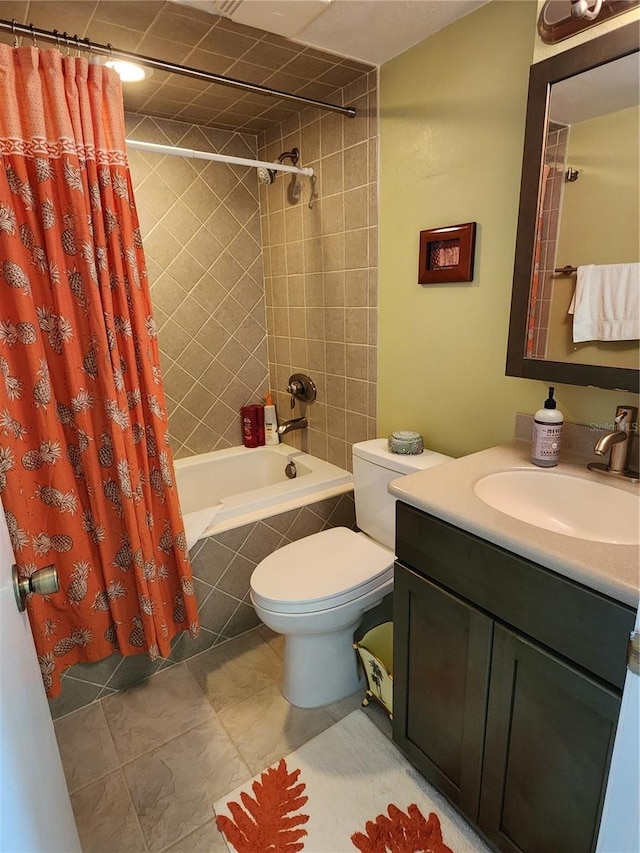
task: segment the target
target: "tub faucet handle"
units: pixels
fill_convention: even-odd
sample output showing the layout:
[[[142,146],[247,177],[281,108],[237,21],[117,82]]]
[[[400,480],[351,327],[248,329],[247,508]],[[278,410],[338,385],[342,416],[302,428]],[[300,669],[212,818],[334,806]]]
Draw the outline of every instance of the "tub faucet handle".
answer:
[[[291,410],[295,409],[296,398],[303,395],[304,391],[302,384],[299,381],[295,380],[289,383],[286,390],[290,394],[290,398]]]
[[[291,396],[291,408],[293,411],[297,399],[307,402],[313,402],[316,398],[316,387],[314,383],[306,374],[297,373],[290,376],[286,390]]]

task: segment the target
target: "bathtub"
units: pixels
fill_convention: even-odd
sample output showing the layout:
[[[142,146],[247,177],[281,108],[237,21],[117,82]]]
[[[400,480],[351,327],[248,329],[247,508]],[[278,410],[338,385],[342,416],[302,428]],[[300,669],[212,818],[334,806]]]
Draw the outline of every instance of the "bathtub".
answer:
[[[198,525],[202,530],[200,537],[210,536],[275,515],[348,492],[353,490],[353,479],[350,472],[286,445],[252,448],[236,447],[176,460],[175,466],[177,485],[185,526]],[[290,480],[285,473],[285,466],[290,462],[296,463],[297,476]]]

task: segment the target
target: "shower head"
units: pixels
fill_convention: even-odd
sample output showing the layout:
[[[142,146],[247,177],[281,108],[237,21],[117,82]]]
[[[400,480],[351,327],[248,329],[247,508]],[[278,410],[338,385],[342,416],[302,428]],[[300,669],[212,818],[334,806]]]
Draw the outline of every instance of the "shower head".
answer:
[[[259,183],[268,185],[272,184],[275,180],[276,176],[276,171],[260,165],[257,169],[257,175]]]

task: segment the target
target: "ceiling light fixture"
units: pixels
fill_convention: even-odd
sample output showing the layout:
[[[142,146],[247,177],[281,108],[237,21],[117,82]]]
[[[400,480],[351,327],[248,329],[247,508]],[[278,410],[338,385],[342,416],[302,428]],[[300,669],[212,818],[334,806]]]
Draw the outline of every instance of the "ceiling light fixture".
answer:
[[[115,70],[118,74],[123,82],[138,82],[144,79],[147,75],[146,70],[141,66],[135,63],[126,61],[110,59],[105,62],[105,65]]]

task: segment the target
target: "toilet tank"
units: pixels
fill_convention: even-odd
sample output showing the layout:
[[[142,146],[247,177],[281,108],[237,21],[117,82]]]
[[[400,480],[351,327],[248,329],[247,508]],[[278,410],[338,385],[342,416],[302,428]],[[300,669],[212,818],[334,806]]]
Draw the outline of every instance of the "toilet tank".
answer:
[[[390,481],[407,474],[413,473],[449,461],[451,457],[425,449],[421,454],[411,455],[389,453],[387,439],[374,439],[354,444],[352,448],[353,460],[354,495],[358,528],[379,543],[394,551],[395,547],[395,507],[396,499],[387,490],[387,486]]]

